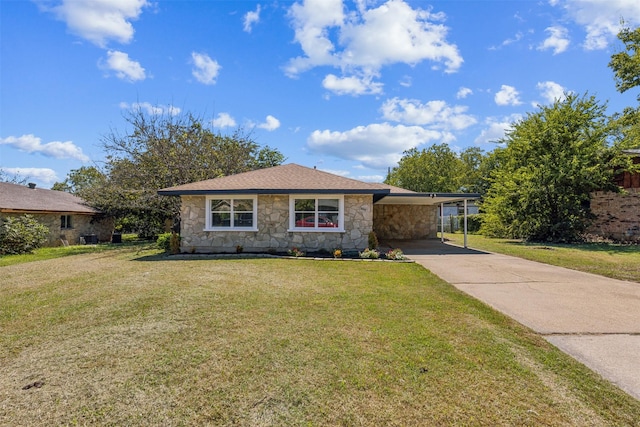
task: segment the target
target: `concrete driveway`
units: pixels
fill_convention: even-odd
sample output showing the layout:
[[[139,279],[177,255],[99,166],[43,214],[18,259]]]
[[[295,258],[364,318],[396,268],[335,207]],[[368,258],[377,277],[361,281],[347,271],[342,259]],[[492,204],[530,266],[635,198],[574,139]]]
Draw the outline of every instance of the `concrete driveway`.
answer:
[[[542,335],[550,342],[635,397],[640,400],[640,284],[618,280],[525,260],[509,256],[467,249],[433,240],[399,241],[384,242],[390,246],[401,248],[405,254],[460,290],[482,301]]]

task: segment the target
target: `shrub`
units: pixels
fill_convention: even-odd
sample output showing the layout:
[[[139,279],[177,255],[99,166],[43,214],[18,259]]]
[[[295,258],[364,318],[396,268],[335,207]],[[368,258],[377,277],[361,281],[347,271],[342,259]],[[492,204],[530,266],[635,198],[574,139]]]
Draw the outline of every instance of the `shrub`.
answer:
[[[291,248],[293,249],[288,250],[288,253],[290,256],[299,257],[305,256],[305,252],[304,252],[300,250],[296,247]]]
[[[471,214],[467,216],[467,231],[470,233],[476,234],[480,231],[482,224],[482,214]]]
[[[170,245],[170,250],[172,254],[178,254],[180,251],[181,238],[179,234],[174,232],[172,234],[171,232]]]
[[[363,251],[359,253],[360,258],[369,259],[378,259],[380,255],[379,251],[375,249],[370,249],[368,248]]]
[[[47,239],[50,230],[44,225],[40,223],[31,215],[25,215],[18,217],[10,217],[4,220],[0,226],[0,254],[21,254],[30,253],[35,249],[39,248]]]
[[[397,248],[396,249],[392,249],[388,251],[385,255],[385,258],[391,260],[404,260],[408,258],[403,254],[403,253],[401,249]]]
[[[156,241],[157,246],[158,248],[163,250],[166,252],[170,252],[171,250],[171,241],[172,233],[164,233],[159,235]]]
[[[333,252],[333,257],[336,258],[341,258],[343,254],[341,249],[335,249]]]
[[[374,231],[370,231],[368,235],[368,249],[370,250],[374,250],[378,248],[379,244],[379,242],[376,234]]]

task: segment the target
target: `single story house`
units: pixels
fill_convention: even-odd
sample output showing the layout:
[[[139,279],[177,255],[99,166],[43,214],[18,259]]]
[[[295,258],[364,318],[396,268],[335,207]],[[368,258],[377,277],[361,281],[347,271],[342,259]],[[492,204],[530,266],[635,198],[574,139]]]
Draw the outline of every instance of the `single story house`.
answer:
[[[437,238],[438,205],[478,198],[478,194],[453,194],[419,193],[384,184],[363,182],[295,164],[287,164],[158,190],[160,195],[181,197],[181,251],[192,253],[214,253],[235,252],[239,247],[248,252],[281,252],[295,247],[303,251],[332,250],[338,248],[345,250],[364,250],[368,245],[369,232],[374,231],[380,240]]]
[[[624,190],[619,193],[600,191],[591,194],[590,208],[596,218],[588,231],[592,234],[617,241],[640,242],[640,173],[626,171],[615,177],[615,183]],[[640,148],[622,151],[631,157],[634,164],[640,164]]]
[[[99,211],[88,206],[81,198],[66,192],[36,188],[36,184],[22,185],[4,182],[0,182],[0,219],[28,214],[32,216],[50,230],[46,246],[59,246],[64,243],[77,244],[84,240],[109,241],[113,229],[113,220],[102,218]]]

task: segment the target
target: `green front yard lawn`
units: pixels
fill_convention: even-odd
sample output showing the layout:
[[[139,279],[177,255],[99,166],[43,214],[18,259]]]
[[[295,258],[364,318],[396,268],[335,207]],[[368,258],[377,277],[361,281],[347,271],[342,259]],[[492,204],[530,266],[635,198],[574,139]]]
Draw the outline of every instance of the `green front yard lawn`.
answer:
[[[600,244],[591,243],[585,244],[552,244],[530,243],[517,240],[488,238],[480,235],[468,235],[467,245],[471,248],[510,255],[544,263],[596,274],[622,280],[640,282],[640,245]],[[453,234],[447,233],[444,237],[457,245],[463,245],[464,235],[457,233]]]
[[[217,259],[177,260],[153,252],[107,251],[0,267],[0,425],[245,425],[249,426],[296,425],[322,426],[331,425],[499,425],[562,426],[639,425],[640,404],[529,330],[462,293],[416,264],[379,262],[319,261],[296,259]]]

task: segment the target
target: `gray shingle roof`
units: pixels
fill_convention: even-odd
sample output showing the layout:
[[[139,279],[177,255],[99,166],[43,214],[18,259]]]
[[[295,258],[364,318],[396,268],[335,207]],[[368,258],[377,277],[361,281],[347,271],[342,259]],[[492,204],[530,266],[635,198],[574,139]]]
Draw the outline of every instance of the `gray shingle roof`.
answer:
[[[188,184],[162,189],[158,193],[162,195],[178,195],[214,193],[224,194],[243,193],[281,194],[302,193],[306,192],[313,193],[369,194],[410,193],[414,192],[389,185],[377,183],[369,183],[294,164],[282,165]]]
[[[72,194],[60,191],[35,188],[29,188],[28,186],[4,182],[0,182],[0,211],[5,212],[52,212],[69,213],[92,214],[98,213],[98,211],[86,205],[84,200]]]

